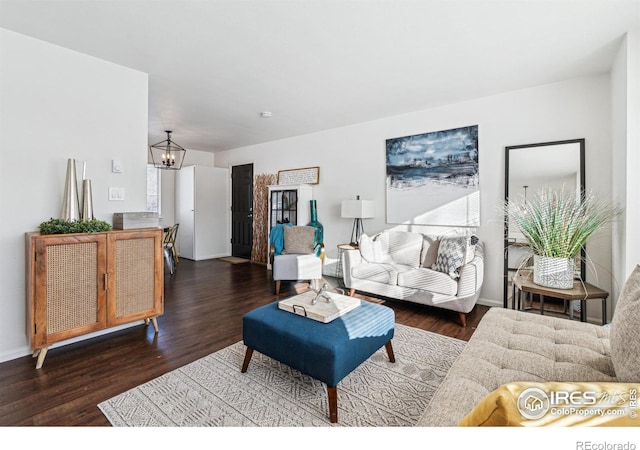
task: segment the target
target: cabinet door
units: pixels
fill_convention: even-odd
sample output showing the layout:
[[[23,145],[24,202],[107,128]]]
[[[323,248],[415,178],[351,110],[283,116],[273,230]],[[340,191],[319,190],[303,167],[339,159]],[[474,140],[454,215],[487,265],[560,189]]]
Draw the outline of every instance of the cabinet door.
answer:
[[[130,230],[116,231],[108,233],[108,248],[107,263],[108,275],[107,326],[112,326],[157,316],[163,314],[163,294],[164,272],[162,254],[162,241],[163,233],[161,229],[147,229],[145,230]]]
[[[275,190],[271,192],[270,203],[270,223],[271,227],[279,223],[290,223],[297,226],[298,190]]]
[[[51,235],[34,238],[33,258],[35,283],[33,287],[32,308],[33,313],[32,348],[42,348],[53,343],[103,329],[106,322],[106,237],[103,233],[93,235],[67,235],[63,236]]]

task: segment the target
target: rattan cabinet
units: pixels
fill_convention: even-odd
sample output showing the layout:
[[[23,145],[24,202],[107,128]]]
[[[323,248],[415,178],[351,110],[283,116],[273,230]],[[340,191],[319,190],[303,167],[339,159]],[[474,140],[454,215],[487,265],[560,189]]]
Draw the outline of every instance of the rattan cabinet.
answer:
[[[37,359],[36,368],[41,368],[49,346],[55,343],[112,327],[140,320],[146,323],[152,322],[157,334],[158,330],[156,318],[163,314],[164,296],[163,290],[164,274],[162,247],[163,233],[161,229],[140,229],[136,230],[122,230],[100,233],[57,235],[41,235],[37,233],[27,233],[27,297],[28,323],[31,346]]]

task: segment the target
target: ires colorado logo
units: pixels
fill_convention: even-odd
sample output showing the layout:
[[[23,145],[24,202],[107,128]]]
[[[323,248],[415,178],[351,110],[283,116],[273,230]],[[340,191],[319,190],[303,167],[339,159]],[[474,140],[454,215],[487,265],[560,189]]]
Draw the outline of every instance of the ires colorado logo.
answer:
[[[522,391],[518,397],[517,402],[517,409],[523,417],[530,420],[536,420],[540,419],[549,413],[554,416],[578,415],[583,416],[620,416],[629,414],[632,418],[636,418],[637,394],[636,388],[628,391],[611,393],[590,391],[553,391],[547,392],[537,387],[531,387]]]
[[[518,398],[517,407],[521,415],[525,418],[531,420],[536,420],[545,416],[549,410],[550,404],[549,396],[541,389],[534,387],[528,388],[521,392]]]

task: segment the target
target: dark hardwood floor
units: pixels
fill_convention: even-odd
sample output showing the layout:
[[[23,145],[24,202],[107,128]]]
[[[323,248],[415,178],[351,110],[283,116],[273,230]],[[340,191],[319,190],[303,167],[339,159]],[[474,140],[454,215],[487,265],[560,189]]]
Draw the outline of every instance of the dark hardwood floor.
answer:
[[[257,307],[294,294],[304,284],[284,283],[279,298],[274,293],[273,284],[265,267],[248,263],[234,265],[216,260],[194,262],[181,259],[175,276],[165,273],[165,314],[158,318],[159,334],[154,334],[153,327],[141,324],[133,327],[49,350],[42,369],[35,370],[35,360],[28,356],[0,364],[0,426],[110,426],[96,405],[118,394],[238,341],[242,338],[241,318],[247,312]],[[397,323],[419,328],[464,340],[469,339],[478,323],[488,308],[478,304],[468,316],[466,329],[459,326],[457,313],[404,302],[386,301],[357,295],[361,298],[384,303],[394,309]]]

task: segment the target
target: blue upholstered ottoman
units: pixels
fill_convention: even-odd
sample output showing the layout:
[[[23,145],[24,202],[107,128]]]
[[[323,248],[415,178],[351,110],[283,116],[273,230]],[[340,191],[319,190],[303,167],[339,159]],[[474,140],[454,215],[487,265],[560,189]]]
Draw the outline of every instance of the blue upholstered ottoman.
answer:
[[[362,301],[360,306],[326,324],[279,309],[277,301],[247,313],[243,318],[243,339],[247,349],[241,372],[246,372],[254,350],[264,354],[327,384],[331,424],[337,422],[337,383],[384,345],[390,361],[395,362],[391,341],[394,335],[395,315],[393,310],[385,306]]]

